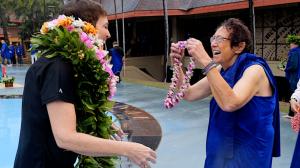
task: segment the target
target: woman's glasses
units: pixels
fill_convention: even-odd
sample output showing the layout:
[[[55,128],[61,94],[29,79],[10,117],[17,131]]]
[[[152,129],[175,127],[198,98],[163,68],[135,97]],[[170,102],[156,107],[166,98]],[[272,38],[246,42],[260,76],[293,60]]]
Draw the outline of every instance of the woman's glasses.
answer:
[[[217,35],[219,36],[212,36],[210,39],[210,43],[216,42],[218,44],[226,40],[230,40],[231,39],[227,38]]]

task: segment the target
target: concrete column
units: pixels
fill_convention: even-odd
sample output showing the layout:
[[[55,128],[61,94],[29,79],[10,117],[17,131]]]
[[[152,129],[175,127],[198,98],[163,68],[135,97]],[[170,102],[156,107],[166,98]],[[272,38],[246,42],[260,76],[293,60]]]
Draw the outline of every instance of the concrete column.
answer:
[[[177,24],[177,18],[178,17],[174,16],[171,18],[172,22],[172,31],[171,40],[170,38],[171,42],[174,42],[178,41],[178,37]]]

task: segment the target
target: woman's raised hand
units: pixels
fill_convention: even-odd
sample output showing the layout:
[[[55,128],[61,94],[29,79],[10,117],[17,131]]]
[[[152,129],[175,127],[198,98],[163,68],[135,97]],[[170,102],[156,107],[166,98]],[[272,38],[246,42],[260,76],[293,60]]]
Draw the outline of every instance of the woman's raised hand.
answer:
[[[198,40],[193,38],[191,38],[187,40],[187,44],[186,47],[189,54],[190,55],[196,59],[200,64],[206,66],[211,60],[211,59],[204,48],[204,47],[201,41]]]
[[[184,50],[179,48],[179,44],[177,43],[172,43],[170,49],[171,53],[170,51],[170,55],[172,62],[173,65],[175,61],[174,60],[174,59],[178,59],[180,62],[184,56]]]

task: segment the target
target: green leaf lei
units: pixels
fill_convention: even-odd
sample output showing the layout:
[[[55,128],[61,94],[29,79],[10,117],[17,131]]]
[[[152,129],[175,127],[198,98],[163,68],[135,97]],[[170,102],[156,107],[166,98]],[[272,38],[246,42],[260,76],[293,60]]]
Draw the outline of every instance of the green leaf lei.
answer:
[[[77,98],[75,106],[77,119],[77,130],[80,132],[107,139],[115,132],[111,127],[112,122],[112,118],[107,115],[107,111],[111,109],[114,103],[108,100],[109,92],[109,83],[108,85],[109,74],[103,70],[103,66],[96,57],[96,51],[92,48],[88,48],[80,39],[80,34],[76,31],[69,31],[61,25],[50,30],[47,33],[34,35],[31,40],[32,46],[32,50],[38,50],[38,56],[44,56],[47,58],[62,56],[68,61],[72,62],[75,74],[74,77],[76,84],[76,94]],[[115,166],[116,157],[93,157],[80,155],[76,167],[93,168],[110,168]]]

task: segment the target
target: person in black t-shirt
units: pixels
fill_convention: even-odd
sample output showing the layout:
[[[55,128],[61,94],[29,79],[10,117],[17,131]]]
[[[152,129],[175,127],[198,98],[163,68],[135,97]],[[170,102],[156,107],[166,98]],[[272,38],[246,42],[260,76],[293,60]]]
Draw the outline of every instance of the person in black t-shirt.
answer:
[[[73,64],[60,57],[47,58],[43,56],[36,61],[29,69],[26,75],[25,82],[22,105],[22,118],[20,135],[18,148],[14,164],[14,168],[66,168],[73,167],[78,153],[79,154],[90,156],[125,156],[142,168],[149,167],[148,161],[156,162],[156,155],[153,150],[141,144],[131,142],[117,141],[99,138],[86,134],[77,132],[76,127],[75,97],[75,93]],[[104,40],[108,39],[110,36],[108,29],[108,20],[105,12],[100,4],[91,0],[79,0],[68,3],[64,8],[64,14],[93,23],[98,31],[98,37]]]

